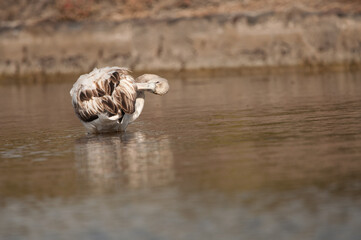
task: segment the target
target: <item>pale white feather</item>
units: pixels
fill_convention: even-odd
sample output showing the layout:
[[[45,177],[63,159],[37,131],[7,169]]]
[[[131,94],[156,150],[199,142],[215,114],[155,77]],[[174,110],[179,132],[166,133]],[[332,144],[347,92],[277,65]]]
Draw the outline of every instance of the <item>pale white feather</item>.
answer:
[[[129,123],[135,121],[141,113],[144,107],[144,100],[145,96],[144,91],[148,91],[159,95],[163,95],[168,91],[169,87],[167,80],[152,74],[146,74],[141,76],[135,81],[132,76],[128,74],[129,70],[125,68],[115,67],[104,67],[106,68],[95,69],[89,73],[80,76],[70,91],[73,106],[77,115],[89,133],[99,133],[117,131],[125,131]]]

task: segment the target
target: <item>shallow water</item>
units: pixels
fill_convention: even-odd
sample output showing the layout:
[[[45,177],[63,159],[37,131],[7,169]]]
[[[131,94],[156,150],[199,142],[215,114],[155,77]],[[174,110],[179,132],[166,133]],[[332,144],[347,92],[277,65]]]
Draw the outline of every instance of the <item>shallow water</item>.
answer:
[[[0,239],[250,239],[361,239],[361,73],[326,73],[318,75],[295,74],[230,77],[170,79],[171,91],[163,97],[147,95],[145,109],[140,118],[130,126],[126,134],[87,135],[71,109],[69,92],[72,82],[28,85],[0,85]]]

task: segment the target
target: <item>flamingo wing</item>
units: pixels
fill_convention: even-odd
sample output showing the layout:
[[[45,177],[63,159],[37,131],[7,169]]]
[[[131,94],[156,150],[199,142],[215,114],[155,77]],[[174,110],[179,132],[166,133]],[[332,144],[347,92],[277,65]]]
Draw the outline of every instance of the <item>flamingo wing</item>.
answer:
[[[129,74],[128,70],[124,68],[114,67],[108,67],[100,69],[95,69],[88,74],[81,75],[69,93],[72,97],[72,103],[76,114],[83,122],[90,122],[98,118],[101,113],[111,119],[117,119],[122,118],[125,113],[132,114],[135,110],[135,103],[137,95],[137,87],[133,78]]]

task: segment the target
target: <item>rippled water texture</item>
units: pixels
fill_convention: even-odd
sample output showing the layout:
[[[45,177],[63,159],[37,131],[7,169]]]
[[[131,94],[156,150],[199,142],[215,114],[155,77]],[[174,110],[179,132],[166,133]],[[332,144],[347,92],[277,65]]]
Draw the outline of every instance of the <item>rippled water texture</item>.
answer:
[[[67,80],[62,83],[26,85],[2,85],[0,89],[0,134],[0,239],[173,239],[293,239],[361,239],[361,73],[325,73],[318,75],[295,74],[231,77],[170,79],[171,91],[164,97],[147,95],[145,110],[136,123],[129,126],[127,134],[86,135],[83,127],[73,113],[69,96],[72,80]]]

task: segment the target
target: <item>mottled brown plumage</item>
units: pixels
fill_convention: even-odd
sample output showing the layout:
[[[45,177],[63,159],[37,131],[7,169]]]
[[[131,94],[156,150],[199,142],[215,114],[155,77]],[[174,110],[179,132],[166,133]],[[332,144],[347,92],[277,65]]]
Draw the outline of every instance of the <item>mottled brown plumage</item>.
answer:
[[[104,113],[109,116],[113,116],[117,115],[121,118],[124,113],[132,114],[134,111],[135,100],[137,95],[137,89],[133,79],[128,74],[127,70],[119,68],[115,69],[111,69],[106,77],[103,76],[95,81],[93,90],[89,88],[79,89],[75,103],[73,100],[74,109],[77,115],[83,122],[89,122],[97,119],[99,113]]]
[[[137,119],[143,110],[145,93],[143,92],[147,91],[159,95],[163,95],[167,93],[169,89],[167,80],[153,74],[145,74],[137,78],[137,82],[129,74],[127,69],[118,67],[107,67],[99,69],[95,69],[88,74],[85,74],[79,77],[70,92],[72,99],[72,103],[76,114],[89,132],[94,133],[98,133],[116,131],[125,131],[129,123]]]

